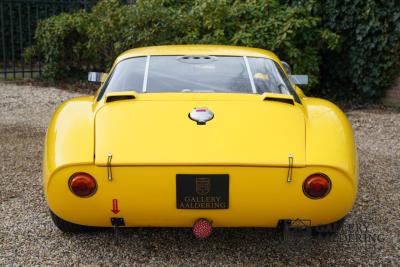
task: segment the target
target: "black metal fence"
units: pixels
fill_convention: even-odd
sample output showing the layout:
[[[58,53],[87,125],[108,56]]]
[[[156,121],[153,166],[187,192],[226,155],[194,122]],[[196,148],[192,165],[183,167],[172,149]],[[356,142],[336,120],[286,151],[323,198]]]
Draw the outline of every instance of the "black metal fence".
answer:
[[[11,0],[0,0],[0,79],[14,79],[28,77],[35,77],[41,74],[41,66],[40,62],[33,61],[27,62],[23,59],[23,52],[25,48],[31,46],[33,42],[33,38],[38,21],[63,12],[73,12],[82,9],[90,9],[98,0]]]

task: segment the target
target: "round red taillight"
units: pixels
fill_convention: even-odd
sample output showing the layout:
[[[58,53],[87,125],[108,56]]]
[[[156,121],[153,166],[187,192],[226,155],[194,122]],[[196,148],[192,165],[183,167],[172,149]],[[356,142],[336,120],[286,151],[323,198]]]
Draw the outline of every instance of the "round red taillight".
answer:
[[[323,174],[312,174],[304,181],[303,186],[303,191],[306,196],[313,199],[317,199],[325,197],[330,191],[331,189],[331,182],[328,176],[327,176]]]
[[[80,172],[82,173],[77,173],[71,176],[69,180],[69,187],[72,192],[76,195],[80,197],[87,197],[91,196],[96,193],[97,188],[97,184],[94,178],[90,175],[86,173]]]

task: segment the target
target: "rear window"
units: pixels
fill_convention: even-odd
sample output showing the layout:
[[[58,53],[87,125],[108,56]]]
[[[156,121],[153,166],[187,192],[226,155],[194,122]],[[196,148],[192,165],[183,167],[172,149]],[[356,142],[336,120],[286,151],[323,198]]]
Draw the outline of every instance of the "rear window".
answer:
[[[115,68],[107,81],[102,88],[102,92],[99,98],[106,92],[117,91],[127,91],[132,90],[137,92],[150,93],[170,92],[223,93],[241,93],[260,94],[267,92],[286,94],[290,94],[296,97],[293,88],[281,69],[273,60],[266,58],[247,57],[235,56],[221,56],[197,55],[184,56],[152,56],[131,58],[121,61]]]
[[[252,93],[252,89],[244,58],[242,57],[223,57],[201,56],[183,56],[179,57],[173,56],[164,56],[160,57],[151,57],[148,72],[148,80],[146,92],[220,92],[243,93]]]

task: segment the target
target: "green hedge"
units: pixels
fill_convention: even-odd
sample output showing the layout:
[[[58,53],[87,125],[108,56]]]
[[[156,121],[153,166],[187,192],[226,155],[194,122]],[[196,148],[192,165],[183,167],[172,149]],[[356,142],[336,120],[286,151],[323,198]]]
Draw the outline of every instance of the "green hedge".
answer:
[[[266,1],[256,0],[252,1],[216,0],[156,0],[138,1],[134,4],[122,5],[116,0],[105,0],[100,2],[89,12],[82,11],[74,14],[62,14],[43,21],[38,26],[35,45],[26,52],[26,57],[41,57],[44,62],[43,77],[48,80],[56,80],[81,77],[88,71],[94,69],[107,70],[117,55],[127,49],[149,45],[198,43],[205,44],[227,44],[249,46],[270,49],[292,64],[295,71],[310,74],[313,86],[318,83],[322,51],[334,49],[338,43],[338,36],[321,27],[321,18],[311,15],[316,5],[314,1],[301,6],[288,7],[273,0]]]
[[[274,51],[281,59],[289,62],[296,73],[306,73],[310,75],[310,84],[306,91],[325,96],[358,99],[379,96],[391,81],[399,57],[399,15],[394,1],[325,1],[323,6],[319,1],[237,0],[138,0],[134,4],[122,5],[118,0],[102,0],[89,12],[83,11],[73,14],[62,14],[43,21],[38,26],[35,45],[26,51],[26,56],[41,58],[44,62],[43,77],[48,80],[72,79],[83,78],[88,70],[108,70],[117,55],[130,48],[153,45],[172,44],[229,44],[264,48]]]
[[[400,61],[400,0],[359,0],[345,1],[327,0],[321,10],[324,26],[341,36],[342,40],[340,48],[337,52],[324,53],[323,58],[323,64],[321,72],[321,80],[323,92],[331,97],[351,99],[362,101],[373,101],[382,96],[387,88],[391,86],[396,75],[400,75],[399,65]]]

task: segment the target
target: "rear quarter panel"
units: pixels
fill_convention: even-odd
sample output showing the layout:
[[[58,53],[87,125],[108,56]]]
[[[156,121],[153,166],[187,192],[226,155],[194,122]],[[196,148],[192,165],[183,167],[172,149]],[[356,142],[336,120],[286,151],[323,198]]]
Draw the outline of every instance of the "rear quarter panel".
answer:
[[[358,180],[358,163],[353,130],[345,114],[334,104],[326,100],[309,97],[302,98],[307,116],[306,129],[306,158],[307,166],[324,166],[334,168],[343,173],[353,186],[353,203],[356,196]],[[333,184],[335,183],[335,177],[331,177]]]
[[[47,197],[47,191],[50,178],[54,172],[61,168],[68,166],[87,164],[93,163],[94,153],[94,133],[93,112],[92,108],[93,104],[93,97],[81,97],[72,99],[65,102],[58,107],[53,115],[48,127],[45,139],[43,162],[44,190]]]

